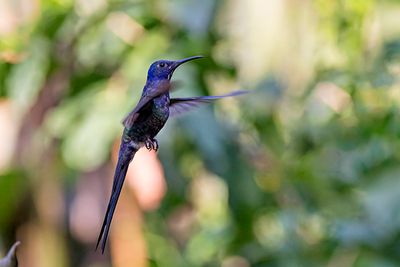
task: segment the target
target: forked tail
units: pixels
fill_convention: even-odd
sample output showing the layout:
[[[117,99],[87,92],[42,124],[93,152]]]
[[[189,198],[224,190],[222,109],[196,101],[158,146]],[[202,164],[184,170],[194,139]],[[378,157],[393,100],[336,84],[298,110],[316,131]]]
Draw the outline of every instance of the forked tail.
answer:
[[[96,251],[101,241],[101,250],[103,254],[104,252],[109,232],[112,219],[118,200],[125,178],[129,165],[134,156],[138,149],[138,146],[132,141],[127,141],[123,139],[120,146],[119,155],[117,165],[115,171],[113,185],[111,194],[109,202],[100,233],[98,239],[96,246]]]

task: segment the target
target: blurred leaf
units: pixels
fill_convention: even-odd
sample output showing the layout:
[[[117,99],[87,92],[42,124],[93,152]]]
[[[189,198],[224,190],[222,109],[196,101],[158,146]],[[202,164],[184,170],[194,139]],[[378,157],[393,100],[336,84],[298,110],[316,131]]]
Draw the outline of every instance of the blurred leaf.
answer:
[[[12,220],[18,206],[24,198],[24,194],[29,187],[28,181],[25,178],[24,174],[20,172],[15,171],[2,174],[0,174],[0,194],[1,198],[0,205],[0,228],[3,232]]]

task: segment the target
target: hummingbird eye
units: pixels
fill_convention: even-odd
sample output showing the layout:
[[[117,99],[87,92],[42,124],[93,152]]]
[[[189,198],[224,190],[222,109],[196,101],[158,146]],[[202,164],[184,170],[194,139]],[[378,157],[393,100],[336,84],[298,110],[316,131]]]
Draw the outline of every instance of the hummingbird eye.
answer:
[[[159,67],[162,68],[163,68],[167,65],[163,62],[161,62],[160,64],[159,62]]]

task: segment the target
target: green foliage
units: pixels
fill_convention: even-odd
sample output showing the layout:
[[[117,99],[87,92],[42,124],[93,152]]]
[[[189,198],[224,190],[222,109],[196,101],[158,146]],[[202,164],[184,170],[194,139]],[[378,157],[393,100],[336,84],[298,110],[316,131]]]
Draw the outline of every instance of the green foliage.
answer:
[[[44,1],[40,16],[14,34],[1,38],[0,49],[17,55],[18,60],[0,62],[0,97],[13,101],[20,115],[28,112],[49,80],[59,71],[67,73],[65,90],[46,113],[34,136],[53,149],[51,171],[60,177],[67,209],[73,190],[82,174],[99,171],[109,163],[113,143],[122,131],[120,121],[140,96],[148,65],[157,58],[179,58],[200,54],[207,55],[206,59],[184,67],[175,74],[176,79],[183,81],[185,89],[173,94],[182,95],[216,94],[241,87],[253,92],[247,96],[217,104],[169,121],[159,137],[160,149],[159,154],[168,184],[168,191],[158,210],[147,213],[144,220],[150,266],[290,266],[398,266],[400,262],[400,152],[400,97],[399,88],[400,58],[400,27],[384,19],[400,14],[400,6],[394,1],[314,1],[310,4],[287,1],[281,5],[267,4],[256,7],[237,1],[175,1],[114,1],[87,14],[76,1]],[[0,231],[16,231],[23,195],[36,194],[37,176],[32,174],[28,183],[19,172],[0,175]],[[266,25],[272,34],[263,37],[264,16],[247,17],[249,10],[257,15],[257,8],[277,8],[277,25]],[[93,245],[82,244],[71,234],[67,234],[66,241],[73,257],[84,246],[82,254],[89,255]],[[170,229],[181,209],[188,220],[188,227],[177,233]],[[278,44],[273,52],[253,42],[252,38]],[[38,172],[31,165],[15,164],[17,168],[23,167],[28,174]],[[72,260],[83,267],[85,255]],[[41,154],[39,149],[30,151],[32,155]],[[262,73],[261,77],[249,75],[253,72]],[[289,14],[301,14],[294,19]],[[67,225],[60,232],[68,232]],[[2,239],[0,244],[12,242]]]

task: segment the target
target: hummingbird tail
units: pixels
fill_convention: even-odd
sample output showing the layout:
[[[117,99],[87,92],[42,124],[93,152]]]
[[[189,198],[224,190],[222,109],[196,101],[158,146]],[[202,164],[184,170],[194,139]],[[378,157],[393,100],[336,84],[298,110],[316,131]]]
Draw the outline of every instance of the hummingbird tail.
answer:
[[[123,140],[120,145],[119,156],[117,164],[115,171],[113,185],[111,194],[109,202],[100,233],[98,239],[96,246],[96,251],[101,242],[101,250],[103,255],[105,248],[113,216],[124,181],[130,163],[138,149],[138,147],[135,143],[131,141],[127,141]]]

